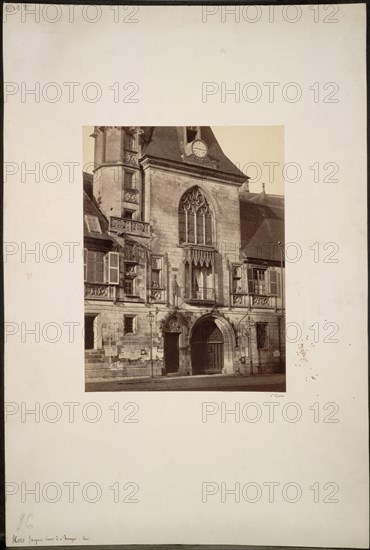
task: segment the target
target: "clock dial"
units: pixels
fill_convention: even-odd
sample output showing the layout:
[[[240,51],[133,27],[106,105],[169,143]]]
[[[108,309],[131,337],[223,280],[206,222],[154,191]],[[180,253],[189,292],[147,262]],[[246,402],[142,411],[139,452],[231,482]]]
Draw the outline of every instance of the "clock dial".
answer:
[[[192,151],[195,156],[199,158],[204,158],[207,154],[207,147],[205,143],[203,141],[199,140],[195,140],[192,145]]]

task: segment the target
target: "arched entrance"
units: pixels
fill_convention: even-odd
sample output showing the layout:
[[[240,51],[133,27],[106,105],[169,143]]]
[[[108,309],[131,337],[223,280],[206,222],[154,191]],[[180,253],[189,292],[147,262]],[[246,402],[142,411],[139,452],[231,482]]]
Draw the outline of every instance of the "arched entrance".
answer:
[[[198,323],[193,332],[191,343],[191,350],[193,374],[216,374],[222,372],[224,364],[224,340],[222,332],[213,319],[206,319],[202,322]]]
[[[233,359],[235,344],[235,336],[231,326],[227,319],[222,316],[214,315],[207,315],[196,322],[191,332],[190,338],[190,342],[192,369],[192,374],[218,374],[216,373],[231,374],[234,372],[234,363]]]

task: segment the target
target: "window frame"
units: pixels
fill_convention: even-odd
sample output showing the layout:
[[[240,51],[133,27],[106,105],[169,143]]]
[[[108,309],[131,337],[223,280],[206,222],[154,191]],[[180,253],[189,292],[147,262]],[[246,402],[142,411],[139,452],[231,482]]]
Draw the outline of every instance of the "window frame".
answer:
[[[136,185],[135,171],[131,170],[126,170],[125,168],[124,173],[124,179],[123,184],[124,190],[132,190],[132,189],[136,190],[137,186]],[[128,180],[130,181],[130,185],[127,184],[127,176],[128,176],[132,179]]]
[[[85,220],[87,227],[88,231],[91,233],[95,233],[102,234],[102,229],[101,227],[99,218],[97,216],[89,214],[85,214]],[[94,227],[98,228],[96,231]]]
[[[192,245],[214,247],[214,216],[206,196],[201,188],[195,187],[187,190],[180,199],[178,210],[178,236],[180,245]],[[187,196],[196,191],[202,195],[204,202],[201,206],[195,206],[192,204],[186,207],[183,204]],[[204,210],[204,204],[206,207]]]
[[[130,132],[126,130],[124,136],[124,150],[126,151],[133,152],[137,152],[136,142],[136,138],[135,134]]]
[[[118,286],[120,282],[120,256],[119,252],[109,251],[106,256],[107,260],[106,282],[109,284]],[[113,280],[112,276],[112,272],[116,274],[116,280]],[[112,259],[115,257],[116,265],[112,265]]]
[[[151,280],[150,278],[151,289],[160,289],[164,288],[163,273],[163,256],[156,255],[151,257]],[[158,287],[153,287],[153,272],[159,273],[158,274]],[[160,264],[159,262],[160,267],[153,267],[153,263],[154,259],[155,261],[159,260]]]
[[[124,336],[128,335],[132,335],[136,333],[136,315],[130,315],[132,314],[126,315],[125,313],[124,318],[123,329]],[[131,330],[129,331],[126,330],[126,321],[128,321],[129,319],[132,323]]]
[[[105,265],[105,259],[106,255],[103,251],[87,249],[86,268],[86,278],[85,282],[92,284],[106,284]],[[101,280],[97,280],[96,274],[102,274]],[[89,271],[93,271],[92,272],[93,276],[91,279],[89,276]],[[102,268],[99,270],[96,269],[99,264]],[[92,265],[94,267],[90,270],[89,267]],[[98,263],[97,258],[100,258]]]

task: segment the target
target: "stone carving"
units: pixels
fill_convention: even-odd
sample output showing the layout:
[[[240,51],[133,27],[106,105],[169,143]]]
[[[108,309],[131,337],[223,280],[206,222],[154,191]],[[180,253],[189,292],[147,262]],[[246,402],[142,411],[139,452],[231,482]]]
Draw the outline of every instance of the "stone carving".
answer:
[[[187,261],[196,265],[204,266],[208,267],[214,264],[214,259],[215,255],[213,250],[211,250],[194,245],[190,248],[185,250],[185,261]]]
[[[252,301],[252,305],[255,306],[269,306],[269,297],[261,296],[253,296]]]
[[[85,283],[84,294],[87,299],[100,299],[115,300],[115,294],[116,290],[115,286],[92,284]]]
[[[138,155],[135,153],[129,152],[125,152],[124,155],[124,163],[125,163],[136,166],[138,163]]]
[[[151,292],[151,299],[157,301],[163,300],[162,299],[162,290],[152,289]]]
[[[181,332],[181,324],[177,317],[173,317],[167,322],[166,331],[167,332]]]
[[[139,202],[139,195],[137,190],[133,190],[132,189],[128,190],[125,190],[124,193],[124,201],[136,204],[140,203]]]
[[[198,211],[203,214],[211,216],[211,212],[207,201],[202,191],[198,188],[193,188],[188,191],[182,198],[179,207],[180,211],[185,212],[189,210]]]

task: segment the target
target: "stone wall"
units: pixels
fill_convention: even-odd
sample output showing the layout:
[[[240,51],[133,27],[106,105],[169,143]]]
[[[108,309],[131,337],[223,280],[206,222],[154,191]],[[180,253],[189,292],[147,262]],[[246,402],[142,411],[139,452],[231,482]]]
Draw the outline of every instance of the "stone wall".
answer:
[[[209,308],[184,307],[181,311],[161,305],[150,309],[154,315],[152,330],[153,373],[157,376],[165,374],[164,351],[164,335],[169,318],[175,317],[181,321],[181,332],[179,340],[179,350],[180,362],[178,374],[192,375],[191,354],[191,333],[195,323],[204,317],[211,315],[213,319],[223,321],[219,323],[224,336],[224,348],[225,356],[230,358],[229,366],[223,370],[228,374],[267,374],[281,371],[281,364],[285,359],[285,347],[282,321],[273,313],[255,312],[250,314],[243,310],[220,308],[216,311]],[[99,370],[110,369],[112,377],[149,376],[152,368],[150,358],[151,340],[148,316],[149,308],[144,305],[122,303],[116,304],[88,301],[85,307],[85,313],[97,315],[99,330],[98,328],[97,348],[103,351],[103,361],[94,367],[94,378],[99,378]],[[268,326],[268,350],[257,350],[256,322],[266,322]],[[124,315],[135,315],[135,330],[133,334],[124,334]],[[94,357],[94,352],[86,351],[87,368],[91,367],[89,357]]]

